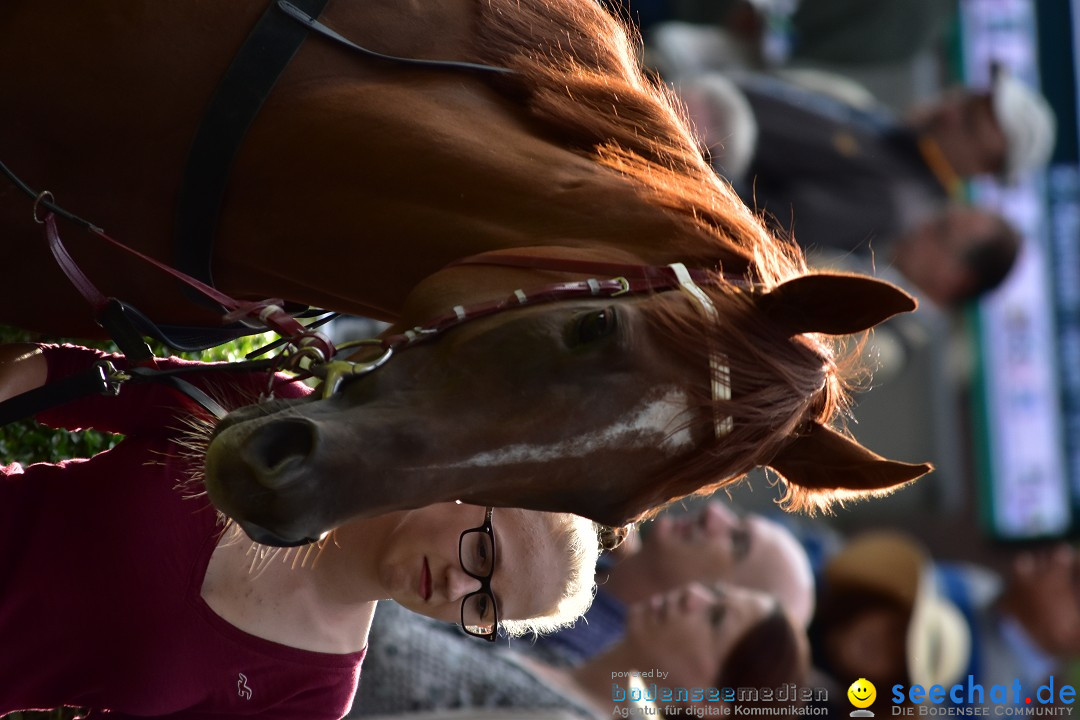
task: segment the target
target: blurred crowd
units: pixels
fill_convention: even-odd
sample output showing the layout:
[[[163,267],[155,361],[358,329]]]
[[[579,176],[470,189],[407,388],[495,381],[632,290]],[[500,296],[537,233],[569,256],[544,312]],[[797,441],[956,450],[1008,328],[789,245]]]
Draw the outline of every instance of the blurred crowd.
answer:
[[[1067,545],[1016,554],[1010,571],[1002,575],[979,565],[934,559],[918,538],[892,530],[870,531],[846,538],[819,521],[741,512],[714,498],[690,508],[666,512],[602,559],[594,605],[574,627],[546,636],[488,644],[475,642],[457,629],[408,612],[388,602],[377,610],[353,716],[514,716],[543,711],[548,716],[600,718],[627,706],[668,716],[719,714],[725,705],[815,707],[833,718],[852,710],[846,690],[859,678],[871,679],[886,713],[896,688],[967,685],[1022,687],[1031,692],[1056,674],[1059,685],[1070,661],[1080,653],[1080,555]],[[759,691],[753,702],[739,701],[739,688]],[[974,704],[965,696],[951,706],[992,703],[987,695]]]
[[[780,2],[720,2],[725,20],[706,25],[673,20],[648,27],[646,59],[680,94],[718,172],[730,180],[747,203],[764,213],[778,233],[789,236],[825,263],[838,255],[863,268],[891,274],[916,295],[943,308],[954,308],[996,287],[1006,277],[1021,247],[1021,236],[1003,217],[965,202],[964,180],[992,175],[1007,183],[1048,163],[1053,147],[1057,121],[1045,99],[1002,68],[993,68],[991,86],[980,88],[953,86],[943,72],[940,91],[900,110],[877,98],[844,69],[913,57],[941,34],[952,3],[898,2],[864,3],[835,0],[808,0],[782,15]],[[780,58],[766,48],[769,22],[785,25],[789,46]],[[902,44],[898,28],[913,32]]]

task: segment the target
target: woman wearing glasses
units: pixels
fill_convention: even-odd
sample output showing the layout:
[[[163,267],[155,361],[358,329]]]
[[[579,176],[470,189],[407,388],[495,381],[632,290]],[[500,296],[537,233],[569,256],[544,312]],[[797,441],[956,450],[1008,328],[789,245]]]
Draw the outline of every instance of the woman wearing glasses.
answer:
[[[499,626],[512,633],[556,628],[582,613],[590,600],[598,542],[591,523],[573,516],[448,503],[353,521],[314,546],[284,550],[256,550],[241,534],[224,529],[192,475],[198,464],[190,459],[192,409],[183,397],[158,384],[128,385],[118,397],[90,397],[40,415],[39,420],[58,427],[91,427],[126,434],[117,447],[84,461],[0,467],[0,629],[0,715],[15,710],[70,705],[89,708],[89,716],[207,718],[254,714],[261,718],[340,718],[352,702],[376,601],[388,598],[436,619],[463,624],[468,633],[492,640]],[[86,368],[103,354],[69,346],[0,347],[0,399]],[[236,404],[265,390],[265,375],[200,375],[199,385],[229,404]],[[306,392],[290,384],[279,390],[282,397]]]

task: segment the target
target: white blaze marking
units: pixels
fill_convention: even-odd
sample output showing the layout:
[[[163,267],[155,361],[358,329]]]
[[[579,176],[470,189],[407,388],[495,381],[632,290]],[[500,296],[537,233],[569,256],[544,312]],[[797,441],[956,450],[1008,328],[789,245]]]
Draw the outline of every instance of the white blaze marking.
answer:
[[[496,450],[479,453],[462,461],[444,466],[446,468],[485,467],[554,461],[559,459],[583,457],[598,450],[616,447],[630,448],[658,446],[672,456],[693,444],[689,429],[681,428],[674,432],[669,431],[686,411],[688,406],[685,395],[681,390],[672,389],[659,398],[645,403],[627,416],[619,419],[609,427],[597,430],[578,437],[546,445],[514,444]]]

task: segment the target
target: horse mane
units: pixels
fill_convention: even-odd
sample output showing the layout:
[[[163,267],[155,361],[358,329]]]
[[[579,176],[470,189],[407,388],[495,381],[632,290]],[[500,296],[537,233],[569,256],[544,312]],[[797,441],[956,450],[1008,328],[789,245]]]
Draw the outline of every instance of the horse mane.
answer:
[[[764,465],[809,422],[826,423],[849,409],[850,383],[844,379],[857,373],[855,355],[832,338],[819,335],[785,336],[758,311],[755,297],[779,283],[808,272],[802,252],[790,239],[775,238],[707,162],[681,103],[670,89],[641,71],[639,35],[592,0],[482,0],[479,30],[474,50],[477,61],[515,69],[506,90],[523,99],[530,114],[576,152],[636,182],[646,200],[669,212],[685,230],[684,237],[668,239],[687,261],[713,266],[722,273],[707,290],[722,315],[716,326],[703,333],[701,311],[674,292],[650,318],[670,346],[703,371],[698,382],[688,383],[692,399],[686,424],[711,428],[715,416],[734,418],[733,431],[671,468],[655,481],[650,505],[656,508],[691,492],[706,494],[737,481],[751,468]],[[732,364],[733,399],[715,402],[708,390],[708,347],[723,347]],[[822,493],[787,484],[783,501],[789,509],[825,510],[845,493]],[[743,275],[742,283],[730,283],[731,275]]]
[[[639,34],[592,0],[482,0],[479,27],[473,51],[476,61],[512,68],[518,75],[495,81],[523,100],[531,116],[558,135],[558,140],[578,153],[636,182],[649,203],[666,210],[686,229],[681,238],[669,238],[686,260],[714,266],[720,260],[726,273],[749,273],[755,282],[766,288],[807,271],[801,252],[793,242],[776,240],[707,161],[682,105],[671,90],[642,71],[639,61],[641,43]]]

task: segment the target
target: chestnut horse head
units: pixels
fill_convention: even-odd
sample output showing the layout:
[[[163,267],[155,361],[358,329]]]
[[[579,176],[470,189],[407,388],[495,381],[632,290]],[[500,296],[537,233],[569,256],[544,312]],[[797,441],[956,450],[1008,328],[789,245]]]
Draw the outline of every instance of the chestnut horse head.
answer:
[[[924,473],[928,468],[883,460],[825,424],[846,402],[834,344],[825,336],[858,331],[913,306],[911,299],[886,283],[859,276],[803,275],[767,291],[748,290],[714,274],[710,285],[691,285],[691,291],[573,300],[512,309],[464,323],[435,340],[420,341],[328,397],[240,409],[219,424],[207,455],[206,482],[212,499],[257,539],[280,544],[310,539],[357,514],[446,500],[575,512],[611,526],[642,518],[672,499],[729,485],[751,468],[770,464],[785,479],[790,509],[817,509],[836,500],[888,492]]]
[[[699,286],[709,302],[681,289],[525,307],[472,321],[400,353],[388,365],[323,399],[240,410],[222,423],[208,451],[207,487],[218,506],[269,539],[286,542],[315,536],[348,518],[448,500],[577,512],[609,525],[643,517],[670,499],[732,483],[755,466],[770,465],[786,478],[792,507],[826,507],[831,499],[880,492],[912,480],[929,468],[884,461],[829,426],[846,404],[844,352],[830,337],[860,331],[914,303],[897,289],[865,277],[810,275],[797,248],[773,237],[706,162],[678,104],[638,67],[638,48],[621,25],[592,0],[454,0],[445,3],[334,2],[321,17],[337,31],[373,49],[402,56],[469,61],[509,68],[512,75],[398,66],[359,57],[315,36],[307,39],[266,100],[231,165],[211,257],[218,287],[240,298],[274,297],[392,322],[395,334],[452,310],[590,274],[564,269],[450,264],[463,257],[500,253],[661,267],[677,262],[714,275]],[[21,113],[0,116],[0,158],[58,201],[150,255],[169,262],[176,251],[169,244],[188,149],[218,79],[265,5],[259,0],[146,4],[132,0],[92,0],[55,9],[50,0],[12,0],[0,12],[0,95]],[[92,332],[72,314],[79,302],[47,260],[25,200],[0,191],[1,260],[8,270],[0,321],[69,336]],[[207,324],[211,316],[135,262],[68,227],[71,252],[106,294],[128,301],[159,322]],[[730,398],[712,392],[721,374],[729,378]]]

